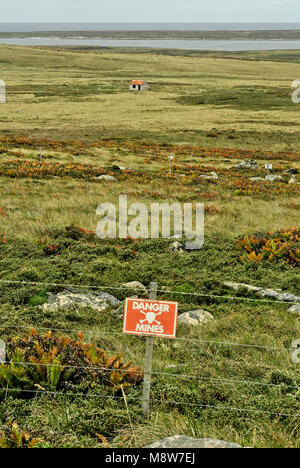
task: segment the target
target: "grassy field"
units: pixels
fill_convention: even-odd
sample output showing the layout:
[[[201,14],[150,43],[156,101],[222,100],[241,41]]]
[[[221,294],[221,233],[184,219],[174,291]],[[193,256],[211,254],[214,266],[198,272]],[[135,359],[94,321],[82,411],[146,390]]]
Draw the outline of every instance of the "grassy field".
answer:
[[[299,75],[299,65],[293,61],[282,64],[269,61],[258,61],[254,64],[246,60],[228,58],[173,56],[150,53],[146,55],[113,53],[109,51],[84,51],[23,48],[0,46],[1,57],[0,61],[2,78],[8,83],[8,103],[0,112],[0,129],[2,135],[20,135],[43,138],[100,141],[104,138],[135,140],[159,143],[185,143],[207,147],[237,148],[269,150],[298,151],[299,131],[298,107],[291,102],[291,84]],[[128,92],[130,80],[141,77],[149,81],[152,87],[148,93],[134,94]]]
[[[0,106],[0,296],[1,338],[7,341],[9,352],[13,354],[15,340],[34,328],[40,333],[24,340],[21,348],[29,360],[37,356],[30,347],[49,329],[56,335],[76,339],[77,332],[82,332],[86,343],[94,343],[110,356],[124,354],[123,359],[143,368],[144,339],[113,334],[122,332],[122,320],[111,311],[100,313],[88,308],[50,312],[40,310],[49,292],[59,292],[64,288],[53,284],[79,285],[83,289],[102,286],[120,300],[135,291],[113,288],[135,279],[148,286],[151,281],[158,281],[160,299],[178,300],[180,313],[203,307],[214,315],[215,321],[190,329],[179,327],[177,340],[156,340],[150,416],[147,420],[140,411],[141,384],[136,382],[124,387],[109,385],[105,380],[71,374],[67,383],[54,382],[57,375],[30,373],[17,363],[0,367],[0,446],[7,444],[11,421],[43,447],[141,447],[162,437],[181,433],[198,437],[213,437],[256,447],[299,447],[299,365],[292,363],[291,341],[300,337],[299,317],[288,312],[289,304],[246,300],[258,298],[245,291],[236,294],[224,286],[224,281],[237,281],[299,295],[299,240],[300,184],[289,184],[290,176],[282,174],[289,168],[300,169],[299,132],[299,107],[291,102],[291,82],[299,77],[299,52],[227,54],[193,54],[174,52],[50,49],[0,46],[0,78],[7,82],[7,103]],[[128,194],[128,203],[143,202],[149,207],[155,201],[202,202],[205,206],[205,246],[198,252],[170,253],[171,240],[99,240],[94,234],[98,220],[96,209],[99,203],[107,201],[117,203],[119,194]],[[56,348],[62,347],[62,355],[81,347],[80,342],[52,346],[48,338],[47,353],[43,354],[43,364],[56,362]],[[149,80],[150,91],[138,94],[129,92],[129,83],[135,77]],[[275,182],[251,181],[251,177],[265,177],[266,162],[273,164],[273,173],[283,178]],[[270,255],[261,257],[257,247],[260,239],[273,237],[280,244],[269,243]],[[237,169],[237,162],[255,158],[259,166],[253,170]],[[261,232],[252,242],[250,250],[245,250],[245,238]],[[96,179],[100,174],[114,175],[115,183]],[[168,156],[175,154],[173,173],[169,175]],[[203,179],[212,171],[218,172],[218,180]],[[257,346],[229,346],[223,342]],[[34,382],[37,393],[29,394]],[[98,364],[90,353],[90,362]]]

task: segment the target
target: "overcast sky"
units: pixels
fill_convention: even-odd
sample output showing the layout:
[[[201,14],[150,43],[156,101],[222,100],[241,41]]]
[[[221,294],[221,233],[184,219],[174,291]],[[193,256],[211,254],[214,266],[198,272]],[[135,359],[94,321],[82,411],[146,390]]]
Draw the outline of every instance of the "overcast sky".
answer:
[[[1,0],[0,9],[0,22],[139,22],[295,22],[300,21],[300,0],[161,0]]]

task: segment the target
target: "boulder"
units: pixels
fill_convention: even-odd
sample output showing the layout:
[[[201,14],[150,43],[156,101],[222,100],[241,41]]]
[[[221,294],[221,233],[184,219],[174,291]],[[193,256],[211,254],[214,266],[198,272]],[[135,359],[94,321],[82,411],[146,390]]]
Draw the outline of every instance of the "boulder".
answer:
[[[296,175],[299,174],[299,170],[294,168],[291,168],[286,170],[285,169],[284,174],[292,175]]]
[[[103,175],[98,176],[97,178],[98,180],[111,181],[117,181],[117,179],[115,177],[108,175],[103,174]]]
[[[238,291],[245,288],[248,292],[256,294],[264,298],[268,298],[280,301],[289,302],[300,302],[300,296],[296,296],[290,293],[283,293],[282,290],[264,289],[260,287],[252,286],[244,283],[228,282],[224,282],[225,286],[233,290]]]
[[[271,175],[267,175],[265,178],[266,181],[271,181],[271,182],[279,180],[282,180],[282,176],[278,175],[270,174]]]
[[[137,281],[131,281],[133,282],[124,283],[122,286],[129,289],[134,290],[142,290],[142,292],[149,294],[145,286],[141,283]]]
[[[170,247],[169,246],[169,250],[171,250],[173,252],[179,253],[183,253],[185,250],[185,246],[179,242],[175,241],[177,242],[172,243]]]
[[[229,288],[234,290],[237,291],[242,288],[246,289],[247,291],[256,293],[262,290],[262,288],[258,287],[243,283],[227,282],[225,282],[224,285]]]
[[[295,176],[292,176],[289,181],[289,184],[296,184],[297,182],[297,180]]]
[[[219,177],[218,177],[217,173],[213,171],[213,172],[210,173],[210,175],[206,174],[205,175],[201,175],[200,177],[208,180],[218,180]]]
[[[214,320],[214,318],[212,314],[202,309],[197,309],[199,310],[194,310],[186,312],[182,314],[178,317],[178,324],[180,324],[186,326],[196,326],[201,325],[208,322],[209,321]]]
[[[212,439],[197,439],[185,436],[186,435],[174,435],[176,436],[166,438],[158,441],[146,447],[147,448],[160,448],[164,449],[173,448],[177,449],[178,448],[243,448],[236,444],[218,440]]]
[[[264,298],[269,298],[274,299],[279,301],[290,302],[300,302],[300,297],[289,293],[283,293],[275,290],[269,289],[263,290],[262,288],[262,290],[258,292],[258,295],[263,297]]]
[[[255,160],[249,159],[251,160],[246,160],[241,162],[236,165],[236,168],[241,169],[249,169],[253,170],[254,169],[258,169],[259,167],[257,161]]]
[[[300,316],[300,304],[295,304],[297,305],[292,305],[294,306],[290,307],[288,311],[294,314],[299,314]]]
[[[85,292],[71,289],[67,289],[57,294],[49,294],[47,303],[42,306],[43,310],[49,312],[54,312],[61,309],[69,310],[70,309],[74,309],[85,307],[89,307],[96,311],[101,312],[106,310],[111,307],[115,307],[120,305],[120,301],[116,298],[108,293],[102,292],[97,293],[91,292]]]

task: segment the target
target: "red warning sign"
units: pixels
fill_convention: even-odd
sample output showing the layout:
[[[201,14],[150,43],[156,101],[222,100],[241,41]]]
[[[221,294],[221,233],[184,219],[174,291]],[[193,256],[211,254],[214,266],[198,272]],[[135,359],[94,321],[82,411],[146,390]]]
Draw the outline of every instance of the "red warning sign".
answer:
[[[178,303],[176,302],[149,300],[134,298],[127,298],[125,302],[125,310],[124,317],[123,332],[127,334],[142,335],[151,335],[163,337],[174,338],[176,337],[177,318],[178,308]]]

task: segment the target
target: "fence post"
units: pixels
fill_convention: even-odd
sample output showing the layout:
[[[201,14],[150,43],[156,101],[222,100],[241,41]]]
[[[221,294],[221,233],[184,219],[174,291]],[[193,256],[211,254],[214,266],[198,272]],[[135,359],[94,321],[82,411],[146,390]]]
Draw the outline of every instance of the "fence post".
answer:
[[[154,340],[154,336],[147,336],[146,339],[145,363],[144,366],[144,382],[143,391],[142,406],[142,410],[147,417],[149,413],[150,397],[151,380],[152,368],[153,346]],[[155,300],[157,292],[157,282],[151,282],[150,284],[149,299]]]

